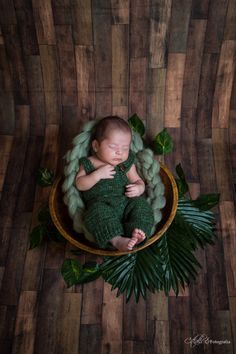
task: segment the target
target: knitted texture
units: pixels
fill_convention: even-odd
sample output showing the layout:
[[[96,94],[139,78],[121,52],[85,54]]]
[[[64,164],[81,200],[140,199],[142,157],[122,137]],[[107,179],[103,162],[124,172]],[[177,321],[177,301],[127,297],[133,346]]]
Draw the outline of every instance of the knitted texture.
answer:
[[[145,198],[139,197],[129,198],[125,196],[125,188],[129,181],[126,174],[134,162],[135,156],[131,151],[127,160],[121,164],[115,166],[115,174],[113,179],[102,179],[89,190],[81,192],[86,205],[86,211],[84,215],[84,225],[89,232],[95,236],[96,243],[102,248],[107,247],[109,240],[118,235],[122,236],[131,237],[132,231],[136,228],[143,230],[148,238],[151,236],[151,232],[154,221],[152,209]],[[88,158],[81,158],[80,162],[83,166],[87,174],[92,173],[95,169]]]
[[[73,140],[73,148],[66,153],[65,158],[66,163],[64,171],[65,178],[62,187],[64,195],[63,199],[68,208],[69,214],[73,221],[73,229],[79,233],[83,233],[88,240],[94,242],[95,240],[93,235],[87,231],[84,222],[85,205],[81,194],[74,185],[76,175],[79,169],[79,162],[80,158],[88,156],[89,154],[91,143],[91,132],[97,121],[95,120],[85,123],[80,134],[77,135]],[[155,230],[156,225],[160,222],[162,215],[161,210],[165,205],[164,186],[159,175],[160,165],[155,159],[152,150],[143,147],[143,142],[139,134],[133,131],[132,136],[131,151],[136,154],[136,158],[135,163],[140,176],[146,183],[146,188],[147,200],[153,209],[155,227],[154,225],[151,232],[152,234]]]

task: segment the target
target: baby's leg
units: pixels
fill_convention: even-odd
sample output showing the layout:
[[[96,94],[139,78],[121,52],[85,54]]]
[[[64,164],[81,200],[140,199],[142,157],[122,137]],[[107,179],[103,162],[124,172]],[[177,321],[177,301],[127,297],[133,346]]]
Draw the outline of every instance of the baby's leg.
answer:
[[[116,235],[124,235],[123,227],[117,214],[115,209],[105,203],[101,202],[96,202],[90,206],[84,216],[84,224],[86,228],[90,233],[94,235],[97,243],[101,248],[106,248],[110,240]]]
[[[111,244],[116,248],[121,251],[128,251],[132,250],[135,245],[138,241],[138,239],[137,237],[133,237],[129,238],[120,236],[114,236],[110,241]]]
[[[133,237],[138,239],[137,244],[143,241],[147,237],[148,239],[151,235],[151,231],[154,223],[154,218],[152,209],[144,197],[137,197],[133,198],[129,198],[127,205],[124,212],[124,231],[127,236]]]

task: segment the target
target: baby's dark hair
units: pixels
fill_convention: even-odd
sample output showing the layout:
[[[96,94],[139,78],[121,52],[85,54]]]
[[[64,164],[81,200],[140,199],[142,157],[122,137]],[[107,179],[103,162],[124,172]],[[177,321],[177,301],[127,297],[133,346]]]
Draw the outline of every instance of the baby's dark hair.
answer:
[[[98,122],[94,128],[93,135],[93,139],[91,140],[97,140],[99,143],[106,138],[107,134],[111,131],[116,129],[132,134],[131,128],[129,126],[127,122],[123,119],[117,116],[108,116],[103,118]]]

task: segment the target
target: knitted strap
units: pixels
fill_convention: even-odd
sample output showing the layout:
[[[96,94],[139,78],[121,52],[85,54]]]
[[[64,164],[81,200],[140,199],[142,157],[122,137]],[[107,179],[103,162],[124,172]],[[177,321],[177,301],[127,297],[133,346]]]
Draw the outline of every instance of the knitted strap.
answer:
[[[81,164],[83,166],[86,173],[87,174],[88,174],[94,171],[95,169],[91,162],[88,158],[84,157],[83,157],[79,159],[79,164]]]
[[[119,165],[122,170],[126,173],[128,172],[134,162],[135,158],[135,157],[134,153],[130,150],[128,158],[126,161]]]

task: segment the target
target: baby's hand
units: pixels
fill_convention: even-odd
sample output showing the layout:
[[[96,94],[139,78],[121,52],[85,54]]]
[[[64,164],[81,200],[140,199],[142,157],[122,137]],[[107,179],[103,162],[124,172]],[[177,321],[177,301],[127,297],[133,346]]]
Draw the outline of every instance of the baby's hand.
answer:
[[[125,196],[132,198],[133,197],[140,196],[143,192],[143,186],[139,184],[134,184],[136,183],[132,184],[126,185],[126,189]]]
[[[115,167],[109,164],[105,164],[107,165],[104,165],[100,167],[96,170],[97,175],[99,179],[110,179],[114,178],[114,176],[116,172],[114,168]]]

